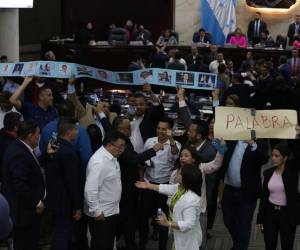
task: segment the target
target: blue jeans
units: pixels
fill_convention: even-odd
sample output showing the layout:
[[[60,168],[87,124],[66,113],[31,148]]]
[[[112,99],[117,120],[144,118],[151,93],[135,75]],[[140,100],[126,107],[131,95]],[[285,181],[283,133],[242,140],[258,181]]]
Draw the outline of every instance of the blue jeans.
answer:
[[[251,225],[254,212],[256,205],[257,200],[249,200],[244,197],[241,189],[234,188],[226,185],[224,190],[222,204],[223,215],[224,223],[230,234],[232,238],[233,244],[233,250],[247,250],[249,244],[251,232]]]

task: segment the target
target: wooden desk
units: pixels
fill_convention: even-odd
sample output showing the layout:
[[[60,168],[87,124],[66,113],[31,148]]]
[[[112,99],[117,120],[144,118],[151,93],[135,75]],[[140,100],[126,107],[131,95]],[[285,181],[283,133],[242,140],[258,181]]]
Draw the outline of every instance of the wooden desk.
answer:
[[[46,41],[42,43],[42,51],[43,53],[51,49],[57,56],[57,60],[74,62],[87,65],[105,69],[119,71],[126,70],[134,55],[138,54],[139,55],[146,60],[148,60],[152,50],[154,49],[154,46],[97,46],[81,45],[73,43],[66,43],[62,44]],[[263,58],[268,59],[272,58],[275,66],[279,65],[278,64],[279,57],[283,55],[290,57],[290,50],[264,49],[233,48],[232,48],[219,47],[219,51],[223,52],[226,60],[230,58],[234,63],[235,67],[239,67],[240,63],[244,60],[247,52],[252,51],[255,59]],[[180,50],[184,56],[190,53],[190,46],[179,46],[168,47],[167,49],[176,48]],[[205,54],[209,52],[209,48],[205,47],[199,47],[199,51],[201,54]]]

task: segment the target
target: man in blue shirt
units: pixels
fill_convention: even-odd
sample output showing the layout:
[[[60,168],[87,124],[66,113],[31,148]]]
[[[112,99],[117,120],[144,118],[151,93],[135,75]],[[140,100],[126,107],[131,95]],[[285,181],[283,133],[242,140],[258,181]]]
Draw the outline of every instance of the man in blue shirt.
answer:
[[[58,110],[59,118],[54,120],[49,123],[43,128],[42,132],[39,146],[42,153],[46,151],[48,142],[51,139],[55,139],[57,133],[57,129],[58,123],[60,118],[64,117],[65,118],[75,118],[75,109],[73,104],[69,100],[64,100],[59,104]],[[72,143],[80,157],[82,167],[85,169],[90,158],[92,154],[91,143],[88,134],[85,129],[81,126],[77,124],[78,134],[75,139]]]
[[[37,122],[41,129],[48,123],[53,120],[57,118],[57,111],[53,105],[53,101],[52,90],[48,87],[42,87],[39,89],[37,105],[27,102],[22,102],[20,98],[29,84],[33,81],[33,77],[26,77],[21,85],[11,97],[9,100],[23,115],[25,120],[31,119]]]

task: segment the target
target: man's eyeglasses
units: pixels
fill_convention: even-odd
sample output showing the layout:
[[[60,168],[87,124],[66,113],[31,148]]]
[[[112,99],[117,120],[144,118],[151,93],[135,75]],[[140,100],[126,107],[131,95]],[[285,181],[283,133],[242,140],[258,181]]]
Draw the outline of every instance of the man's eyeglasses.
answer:
[[[122,145],[117,145],[113,143],[110,144],[112,145],[121,151],[124,151],[126,147],[126,144]]]

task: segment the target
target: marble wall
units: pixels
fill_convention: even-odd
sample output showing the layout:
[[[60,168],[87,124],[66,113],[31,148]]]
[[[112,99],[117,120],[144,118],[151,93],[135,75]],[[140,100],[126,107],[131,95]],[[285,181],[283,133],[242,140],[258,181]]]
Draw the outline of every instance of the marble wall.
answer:
[[[191,42],[193,33],[201,27],[200,16],[201,0],[175,0],[175,18],[174,22],[176,31],[178,31],[180,36],[180,43],[185,44],[190,44]],[[288,26],[293,20],[293,15],[300,14],[300,0],[297,0],[297,3],[287,10],[265,9],[259,9],[263,16],[263,20],[267,23],[271,35],[275,38],[277,34],[287,35]],[[246,5],[245,0],[237,0],[237,26],[241,28],[245,34],[246,33],[248,24],[257,10]]]

